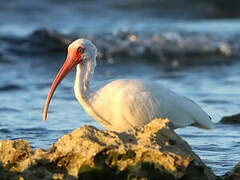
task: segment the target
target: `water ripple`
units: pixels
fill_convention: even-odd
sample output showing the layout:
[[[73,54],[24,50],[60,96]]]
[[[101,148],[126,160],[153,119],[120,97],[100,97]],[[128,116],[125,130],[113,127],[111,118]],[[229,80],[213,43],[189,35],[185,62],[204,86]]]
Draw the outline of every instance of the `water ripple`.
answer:
[[[0,86],[0,91],[13,91],[20,90],[24,89],[22,86],[14,84],[8,84],[10,85],[6,85]]]
[[[0,112],[4,112],[4,113],[8,112],[12,112],[16,113],[21,112],[21,110],[13,108],[7,107],[0,107]]]
[[[2,128],[1,130],[0,128],[0,133],[4,133],[5,134],[13,132],[11,131],[10,130],[6,128]]]

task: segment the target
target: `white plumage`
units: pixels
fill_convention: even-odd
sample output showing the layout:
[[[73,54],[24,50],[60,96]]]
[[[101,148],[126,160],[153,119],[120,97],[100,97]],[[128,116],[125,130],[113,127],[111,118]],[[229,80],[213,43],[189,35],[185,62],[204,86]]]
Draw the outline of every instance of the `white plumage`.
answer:
[[[73,67],[77,66],[76,77],[74,87],[75,96],[87,112],[96,120],[102,124],[105,128],[119,132],[124,131],[145,125],[155,118],[169,118],[175,128],[185,127],[191,125],[207,129],[213,128],[214,126],[209,117],[196,103],[165,88],[155,83],[144,82],[139,80],[123,79],[116,80],[109,83],[94,92],[90,91],[89,85],[93,75],[96,64],[96,58],[97,52],[96,47],[88,40],[80,39],[75,41],[69,46],[68,53],[68,58],[56,78],[50,90],[44,109],[43,119],[45,120],[46,118],[48,106],[52,96],[57,86],[66,75]],[[79,55],[79,46],[83,50]]]

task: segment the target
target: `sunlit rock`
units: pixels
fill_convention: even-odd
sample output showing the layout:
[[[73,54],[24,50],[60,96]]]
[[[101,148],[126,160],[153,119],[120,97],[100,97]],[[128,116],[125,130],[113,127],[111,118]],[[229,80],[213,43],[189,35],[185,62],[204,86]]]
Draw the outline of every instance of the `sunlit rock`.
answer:
[[[72,132],[66,135],[61,138],[47,150],[37,149],[33,151],[27,142],[22,140],[10,141],[0,141],[0,158],[1,162],[0,170],[0,174],[4,174],[3,178],[10,176],[15,178],[34,179],[126,179],[164,179],[173,180],[182,179],[190,180],[199,179],[214,180],[216,178],[211,169],[205,166],[198,156],[192,151],[191,147],[172,130],[167,126],[171,125],[167,119],[157,119],[142,128],[122,133],[118,133],[107,130],[99,130],[92,126],[85,126],[76,129]]]

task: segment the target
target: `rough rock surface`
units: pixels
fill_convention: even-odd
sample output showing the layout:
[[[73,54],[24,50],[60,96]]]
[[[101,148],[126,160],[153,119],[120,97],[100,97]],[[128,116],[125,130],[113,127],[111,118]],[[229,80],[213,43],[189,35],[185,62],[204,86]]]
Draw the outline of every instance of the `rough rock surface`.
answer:
[[[240,180],[240,163],[238,163],[234,168],[223,176],[223,180]]]
[[[169,120],[157,119],[142,128],[136,130],[123,133],[118,133],[106,130],[99,130],[91,126],[85,126],[77,129],[61,138],[47,150],[38,149],[32,150],[27,141],[19,140],[11,141],[13,140],[0,141],[0,169],[1,179],[86,179],[135,179],[188,180],[214,180],[216,178],[211,169],[205,166],[198,156],[192,151],[190,146],[173,131],[169,127]]]
[[[231,116],[226,116],[222,118],[220,122],[224,124],[240,124],[240,114],[236,114]]]

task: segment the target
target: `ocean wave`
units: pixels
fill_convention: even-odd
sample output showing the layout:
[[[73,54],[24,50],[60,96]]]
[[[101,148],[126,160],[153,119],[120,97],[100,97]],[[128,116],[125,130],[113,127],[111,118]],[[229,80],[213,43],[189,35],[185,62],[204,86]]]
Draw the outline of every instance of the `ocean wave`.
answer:
[[[87,38],[93,41],[96,45],[98,49],[98,59],[106,62],[110,64],[118,63],[139,62],[177,67],[195,65],[206,65],[230,63],[240,58],[240,44],[237,40],[239,35],[234,35],[225,37],[211,33],[196,33],[176,31],[168,32],[162,32],[157,34],[137,33],[127,31],[125,32],[120,32],[113,34],[99,34],[81,37],[81,38]],[[80,37],[75,35],[63,35],[57,32],[44,29],[45,30],[37,30],[27,37],[5,38],[4,41],[9,44],[8,52],[18,55],[25,55],[36,56],[34,55],[48,56],[52,54],[66,53],[67,46],[75,39]],[[4,39],[1,37],[0,41]]]

